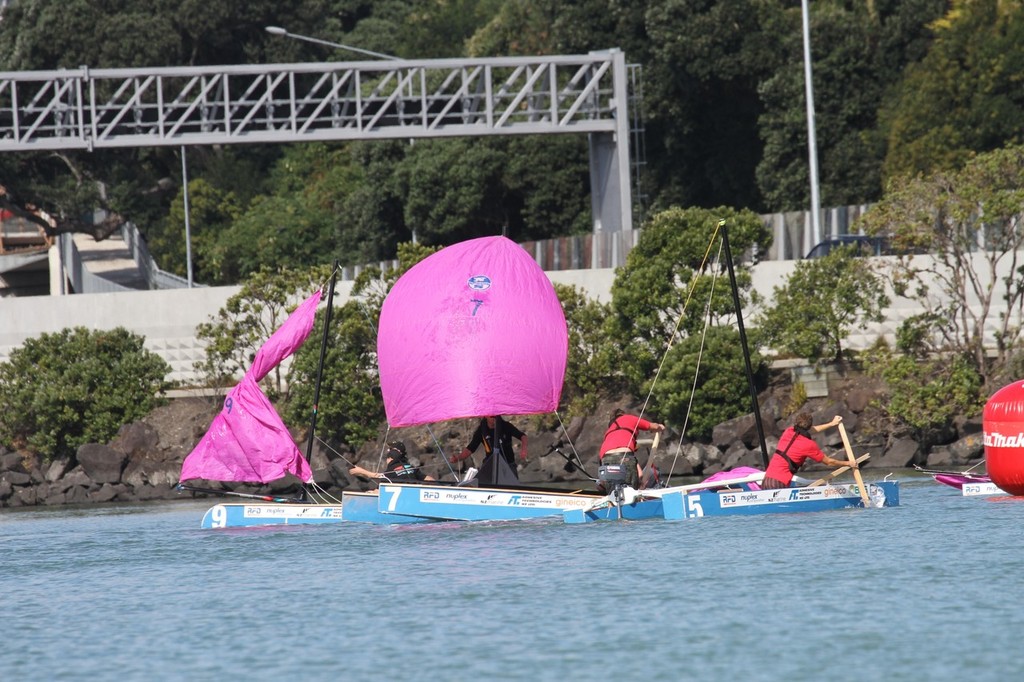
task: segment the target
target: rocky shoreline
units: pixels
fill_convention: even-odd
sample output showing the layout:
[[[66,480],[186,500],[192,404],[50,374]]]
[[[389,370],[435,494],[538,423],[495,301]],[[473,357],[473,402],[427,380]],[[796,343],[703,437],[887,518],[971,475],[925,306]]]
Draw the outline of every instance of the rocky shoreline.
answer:
[[[28,507],[186,499],[206,495],[176,490],[182,461],[205,432],[220,407],[220,398],[175,398],[140,421],[124,426],[110,444],[83,444],[73,458],[58,459],[46,464],[29,452],[12,452],[0,446],[0,507]],[[919,442],[907,433],[891,432],[872,403],[882,395],[878,387],[862,377],[853,376],[830,388],[830,397],[807,401],[816,423],[827,422],[834,414],[841,414],[856,455],[872,454],[863,468],[894,471],[919,465],[931,468],[957,468],[976,464],[984,455],[981,418],[957,419],[942,433],[932,435],[933,444]],[[752,413],[716,426],[711,443],[679,443],[679,436],[669,428],[655,454],[660,471],[675,477],[703,477],[739,466],[763,467],[755,420]],[[587,488],[589,478],[549,448],[561,440],[554,431],[531,428],[530,418],[510,418],[528,435],[530,461],[520,469],[520,479],[525,484],[552,485],[576,483]],[[435,426],[431,434],[425,429],[406,429],[386,435],[406,441],[412,463],[421,466],[426,473],[451,480],[452,474],[440,460],[433,444],[435,436],[450,452],[462,449],[476,423],[466,421]],[[369,444],[358,452],[338,454],[321,447],[314,448],[312,466],[317,484],[332,494],[348,489],[368,489],[374,483],[349,477],[348,470],[352,462],[373,470],[377,465],[379,444]],[[565,427],[570,441],[589,472],[597,471],[597,450],[611,410],[618,406],[635,411],[638,406],[620,403],[605,403],[595,416],[575,418]],[[768,453],[773,451],[788,420],[789,387],[783,384],[766,391],[758,397]],[[296,488],[296,481],[285,479],[266,486],[224,486],[214,481],[199,486],[257,494],[286,494]],[[832,428],[817,437],[827,452],[843,449],[838,431]],[[297,443],[305,443],[305,433],[293,433]],[[643,463],[647,451],[642,443],[639,453]],[[805,466],[802,473],[819,469]],[[570,446],[561,449],[570,455]]]

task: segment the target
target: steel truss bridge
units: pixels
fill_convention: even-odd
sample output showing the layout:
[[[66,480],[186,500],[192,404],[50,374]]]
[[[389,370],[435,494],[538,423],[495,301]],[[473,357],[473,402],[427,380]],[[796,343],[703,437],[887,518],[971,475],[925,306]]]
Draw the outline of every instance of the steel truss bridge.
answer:
[[[375,61],[133,69],[80,69],[26,72],[0,72],[0,152],[168,146],[286,143],[318,141],[426,138],[499,135],[588,134],[594,232],[631,230],[629,91],[625,55],[618,49],[581,55],[545,57]]]

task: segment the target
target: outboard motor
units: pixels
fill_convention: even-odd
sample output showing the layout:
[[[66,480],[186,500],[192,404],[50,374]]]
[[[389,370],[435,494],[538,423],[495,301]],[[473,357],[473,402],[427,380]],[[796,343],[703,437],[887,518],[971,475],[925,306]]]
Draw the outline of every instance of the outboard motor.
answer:
[[[598,479],[602,486],[608,491],[615,506],[622,506],[624,499],[624,490],[627,485],[628,476],[626,467],[622,464],[605,464],[598,467]]]

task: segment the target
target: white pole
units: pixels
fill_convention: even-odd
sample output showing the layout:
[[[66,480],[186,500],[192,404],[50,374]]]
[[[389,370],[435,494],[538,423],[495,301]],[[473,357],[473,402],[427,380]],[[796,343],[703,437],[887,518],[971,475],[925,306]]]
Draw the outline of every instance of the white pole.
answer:
[[[809,157],[809,170],[811,190],[811,222],[814,241],[812,245],[816,244],[822,240],[820,221],[820,204],[818,182],[818,171],[812,75],[808,0],[802,0],[802,18],[805,76]]]
[[[186,153],[185,145],[181,146],[182,168],[183,191],[184,203],[185,229],[187,272],[187,282],[188,288],[193,288],[193,274],[191,252],[189,204],[188,183]]]

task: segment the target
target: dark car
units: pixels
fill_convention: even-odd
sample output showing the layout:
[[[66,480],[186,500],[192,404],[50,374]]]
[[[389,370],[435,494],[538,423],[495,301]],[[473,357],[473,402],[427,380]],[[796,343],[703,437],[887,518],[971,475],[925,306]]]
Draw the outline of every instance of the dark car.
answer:
[[[893,254],[888,238],[881,236],[853,235],[841,235],[821,241],[810,250],[805,257],[807,259],[824,257],[833,250],[840,247],[851,247],[857,256],[874,256],[889,255]]]

